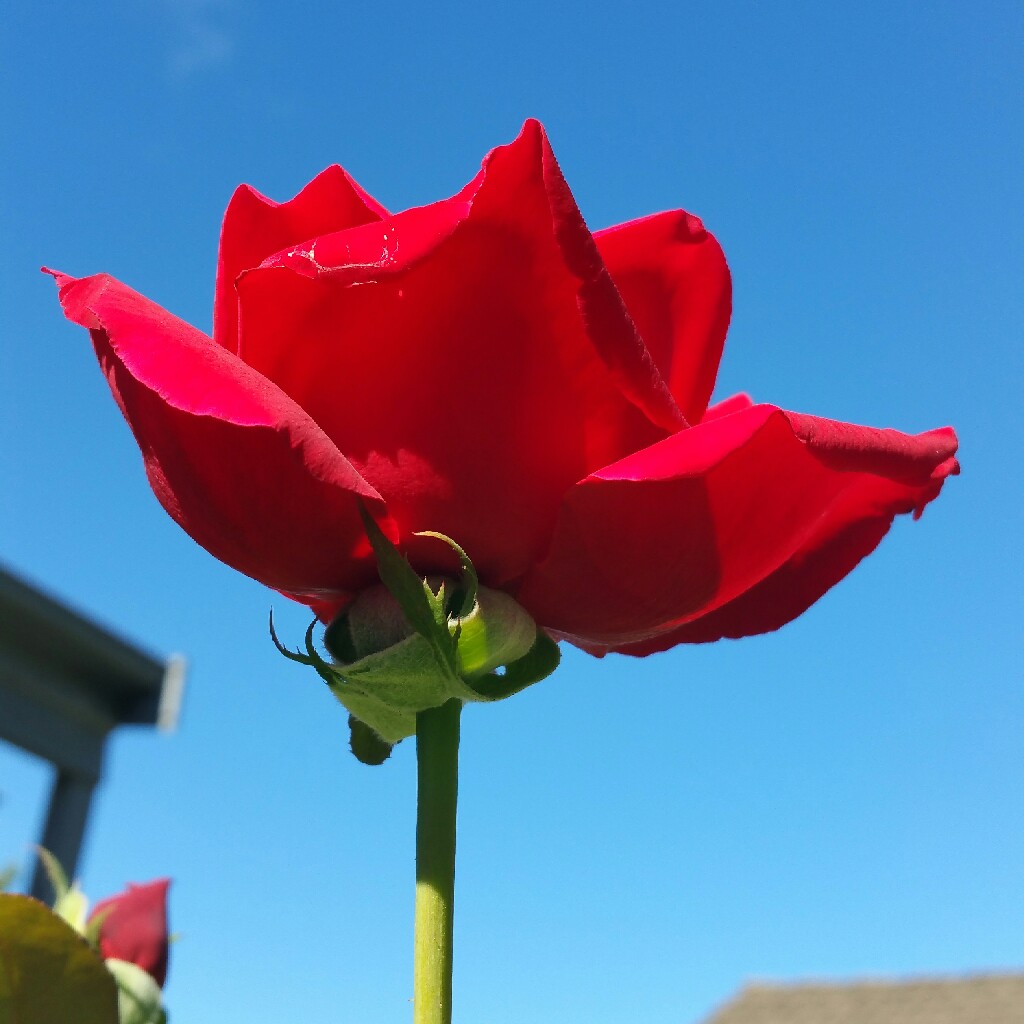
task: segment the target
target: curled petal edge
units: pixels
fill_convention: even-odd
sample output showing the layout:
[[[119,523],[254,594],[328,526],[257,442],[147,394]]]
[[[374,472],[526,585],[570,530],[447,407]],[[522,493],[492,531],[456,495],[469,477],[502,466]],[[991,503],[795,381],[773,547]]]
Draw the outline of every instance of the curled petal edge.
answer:
[[[372,581],[374,574],[371,552],[359,516],[359,501],[365,501],[391,537],[396,533],[379,494],[354,469],[318,425],[278,387],[202,333],[106,274],[79,279],[46,269],[55,278],[66,317],[89,330],[110,388],[139,444],[152,490],[165,509],[186,532],[218,559],[269,586],[300,600],[330,599]]]
[[[917,435],[861,427],[739,402],[737,411],[718,416],[591,475],[567,494],[549,553],[518,590],[518,599],[548,630],[593,653],[612,650],[641,654],[683,643],[777,629],[818,599],[875,547],[898,513],[919,513],[938,494],[945,478],[957,472],[955,433],[948,428]],[[793,591],[787,601],[779,601],[767,581],[773,578]],[[699,622],[720,611],[716,626],[702,632]],[[737,613],[731,622],[723,609],[730,607]]]

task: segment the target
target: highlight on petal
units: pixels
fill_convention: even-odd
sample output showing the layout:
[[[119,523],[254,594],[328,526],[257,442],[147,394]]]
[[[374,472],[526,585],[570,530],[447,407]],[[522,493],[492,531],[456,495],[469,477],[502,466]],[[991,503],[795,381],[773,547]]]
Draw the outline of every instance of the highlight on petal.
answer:
[[[243,271],[257,266],[271,254],[316,236],[385,218],[388,212],[371,197],[339,166],[333,165],[322,172],[289,201],[279,203],[269,199],[246,184],[238,187],[228,205],[222,227],[215,290],[213,339],[230,351],[236,352],[237,300],[235,281]]]
[[[361,477],[309,415],[275,385],[194,328],[106,274],[77,280],[48,270],[55,277],[66,317],[90,330],[95,349],[109,386],[138,442],[152,489],[167,512],[203,547],[224,562],[271,587],[299,598],[328,598],[373,581],[375,572],[359,514],[360,501],[382,513],[381,496]]]
[[[829,421],[759,405],[709,420],[589,476],[567,494],[549,554],[518,590],[517,598],[539,623],[592,650],[603,648],[643,654],[680,642],[746,635],[777,628],[809,606],[876,546],[897,514],[917,512],[937,495],[946,476],[957,472],[955,435],[948,428],[914,436]]]
[[[713,389],[731,315],[731,278],[722,248],[697,217],[679,210],[650,216],[594,233],[598,249],[646,346],[688,422],[697,423],[702,419]]]
[[[458,538],[493,586],[519,578],[546,548],[561,497],[567,488],[590,472],[660,439],[685,423],[629,318],[558,170],[540,126],[531,121],[515,141],[490,153],[473,181],[449,200],[291,246],[239,277],[241,356],[305,408],[385,500],[403,535],[430,528]],[[437,553],[413,541],[410,553],[423,572]]]
[[[718,418],[746,410],[755,404],[747,393],[737,393],[714,404],[707,409],[700,421],[705,423]]]

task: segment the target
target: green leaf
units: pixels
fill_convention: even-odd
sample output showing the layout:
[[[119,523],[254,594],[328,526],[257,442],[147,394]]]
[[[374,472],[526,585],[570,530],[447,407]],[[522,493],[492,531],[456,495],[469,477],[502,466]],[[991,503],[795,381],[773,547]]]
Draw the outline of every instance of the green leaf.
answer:
[[[541,629],[538,629],[534,644],[526,655],[508,665],[502,674],[494,673],[472,680],[470,684],[481,697],[488,700],[498,700],[506,698],[549,676],[557,668],[560,661],[560,652],[556,642]]]
[[[27,896],[0,894],[0,1024],[65,1024],[118,1024],[118,1003],[117,986],[99,955],[64,921],[41,903]]]
[[[446,617],[438,617],[438,607],[428,595],[433,593],[391,541],[385,535],[364,506],[359,507],[366,531],[377,560],[380,579],[398,602],[413,630],[429,642],[441,671],[448,676],[454,675],[454,643],[447,627]]]
[[[6,892],[10,887],[19,870],[14,864],[0,870],[0,893]]]
[[[59,901],[69,890],[68,879],[58,859],[48,850],[41,846],[36,846],[37,854],[51,885],[55,895],[55,901]]]
[[[117,984],[120,1024],[162,1024],[165,1018],[160,987],[152,976],[136,964],[114,958],[106,959],[106,966]]]

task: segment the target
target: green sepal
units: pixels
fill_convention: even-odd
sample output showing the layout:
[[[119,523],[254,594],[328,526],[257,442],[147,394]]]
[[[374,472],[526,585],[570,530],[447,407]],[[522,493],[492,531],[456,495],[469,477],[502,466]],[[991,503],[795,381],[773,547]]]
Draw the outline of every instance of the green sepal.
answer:
[[[459,676],[471,684],[474,679],[521,658],[529,652],[535,642],[538,631],[536,624],[526,611],[513,599],[502,592],[479,587],[473,609],[458,621],[459,633],[457,644],[457,669]]]
[[[166,1024],[166,1014],[163,1008],[161,990],[155,979],[142,968],[133,963],[109,957],[104,963],[116,982],[118,994],[119,1024]]]
[[[355,757],[364,764],[372,766],[383,764],[391,754],[394,745],[381,738],[371,727],[350,712],[349,716],[350,738],[350,748]]]
[[[305,645],[307,650],[308,664],[311,665],[324,682],[333,687],[340,682],[344,682],[344,676],[330,663],[323,659],[315,647],[313,641],[313,633],[318,621],[315,617],[307,628],[304,639]]]
[[[310,623],[304,638],[307,654],[292,651],[283,645],[275,632],[272,611],[270,617],[270,630],[272,641],[279,652],[289,660],[314,669],[342,705],[349,711],[350,747],[357,759],[367,765],[380,765],[389,757],[394,744],[415,732],[415,714],[395,710],[383,702],[350,685],[345,673],[336,665],[326,661],[314,647],[313,632],[317,623],[316,618]],[[325,631],[324,642],[333,657],[355,657],[356,650],[349,631],[348,616],[344,614],[335,618]]]
[[[414,536],[429,537],[441,540],[453,549],[459,559],[461,572],[460,587],[452,593],[452,605],[446,609],[447,614],[462,618],[471,612],[476,601],[479,584],[478,575],[472,562],[464,549],[448,536],[434,531],[418,531]]]
[[[316,649],[313,640],[313,633],[318,621],[315,617],[307,628],[304,638],[307,654],[302,654],[285,647],[279,639],[276,633],[273,621],[273,612],[271,611],[269,620],[271,639],[279,653],[289,660],[314,669],[324,682],[332,687],[344,682],[344,677],[334,665],[324,659]]]
[[[54,893],[53,912],[73,928],[80,934],[84,935],[89,901],[76,882],[69,884],[67,876],[57,857],[50,850],[38,845],[36,851]]]
[[[455,697],[465,700],[477,700],[475,692],[454,672],[443,674],[437,671],[434,647],[428,639],[416,633],[354,662],[334,669],[338,681],[331,684],[332,693],[349,711],[372,728],[382,740],[392,744],[416,733],[416,713],[442,704]]]
[[[504,699],[515,694],[552,674],[560,662],[560,651],[556,642],[542,629],[538,629],[534,643],[526,655],[506,666],[503,673],[492,672],[482,677],[473,679],[470,683],[481,699],[490,701]]]
[[[88,909],[88,899],[79,887],[76,881],[55,901],[53,909],[55,913],[65,921],[80,934],[85,935],[86,917]]]
[[[341,664],[346,664],[357,660],[359,655],[354,645],[349,629],[347,614],[343,613],[334,617],[326,627],[323,638],[323,644],[329,653]]]
[[[269,616],[269,630],[272,641],[280,654],[289,660],[304,665],[309,666],[311,663],[309,657],[298,652],[293,652],[280,641],[276,633],[273,617],[273,610],[271,609]]]
[[[435,672],[428,642],[417,633],[355,662],[333,670],[342,681],[331,685],[332,692],[352,715],[371,729],[380,745],[392,745],[416,732],[416,714],[455,698],[467,703],[498,700],[511,695],[549,675],[557,666],[560,658],[558,647],[509,596],[481,587],[472,614],[449,627],[462,626],[458,649],[460,674],[445,678]],[[462,663],[464,650],[470,660],[470,672]],[[364,761],[356,749],[357,737],[353,731],[353,752]],[[505,671],[500,675],[492,670],[505,665]]]
[[[364,506],[360,502],[360,511],[367,534],[376,557],[380,579],[395,598],[413,630],[428,641],[440,672],[446,675],[455,675],[455,655],[454,642],[447,626],[445,608],[437,600],[426,581],[420,578],[406,559],[386,536]]]
[[[86,921],[85,926],[81,931],[81,933],[88,943],[95,949],[99,949],[99,937],[104,921],[114,908],[113,906],[108,906],[97,911]]]
[[[305,652],[288,650],[277,637],[271,615],[270,634],[279,652],[291,661],[314,668],[349,714],[351,751],[364,764],[381,764],[396,743],[416,733],[417,715],[456,699],[465,703],[497,700],[512,695],[550,674],[559,664],[558,646],[514,599],[503,592],[482,587],[469,555],[451,538],[429,530],[415,535],[440,539],[454,551],[461,565],[458,582],[436,577],[421,578],[362,505],[364,527],[377,559],[381,585],[364,589],[325,629],[322,643],[334,661],[329,663],[314,647],[315,618],[305,633]]]

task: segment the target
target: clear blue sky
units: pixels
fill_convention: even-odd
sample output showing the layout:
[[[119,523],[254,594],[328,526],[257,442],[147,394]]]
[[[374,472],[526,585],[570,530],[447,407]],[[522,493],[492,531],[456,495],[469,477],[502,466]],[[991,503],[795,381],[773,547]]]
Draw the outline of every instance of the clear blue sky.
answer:
[[[511,140],[527,115],[542,119],[585,216],[593,228],[679,205],[698,213],[722,242],[734,272],[736,313],[718,386],[801,411],[913,431],[954,423],[961,435],[963,472],[917,524],[901,520],[877,553],[803,618],[773,636],[674,651],[642,662],[569,653],[556,677],[499,706],[470,709],[464,720],[456,980],[457,1020],[479,1024],[694,1022],[746,980],[1024,968],[1024,695],[1022,675],[1020,403],[1022,310],[1021,107],[1022,10],[1018,2],[755,3],[274,4],[257,0],[155,0],[51,7],[14,0],[4,17],[3,321],[0,560],[159,654],[183,651],[191,662],[183,724],[174,737],[128,731],[114,740],[82,867],[83,885],[97,898],[133,881],[172,874],[173,956],[167,997],[175,1022],[405,1021],[410,1013],[414,748],[405,743],[384,768],[366,769],[348,755],[345,717],[312,675],[278,658],[266,635],[269,605],[296,639],[306,616],[210,558],[169,521],[149,492],[136,448],[102,380],[84,332],[64,322],[42,262],[80,276],[105,269],[195,324],[209,328],[218,222],[231,191],[242,180],[281,200],[337,161],[392,210],[430,202],[462,187],[491,146]],[[39,826],[46,771],[7,748],[0,750],[0,862],[22,859]]]

